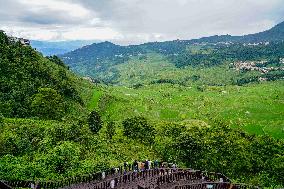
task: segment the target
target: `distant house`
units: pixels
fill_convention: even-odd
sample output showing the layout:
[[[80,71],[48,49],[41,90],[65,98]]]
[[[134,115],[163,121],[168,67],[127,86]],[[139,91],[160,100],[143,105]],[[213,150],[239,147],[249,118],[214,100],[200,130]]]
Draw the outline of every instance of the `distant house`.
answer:
[[[28,39],[20,38],[18,39],[21,44],[25,46],[29,46],[30,45],[30,41]]]

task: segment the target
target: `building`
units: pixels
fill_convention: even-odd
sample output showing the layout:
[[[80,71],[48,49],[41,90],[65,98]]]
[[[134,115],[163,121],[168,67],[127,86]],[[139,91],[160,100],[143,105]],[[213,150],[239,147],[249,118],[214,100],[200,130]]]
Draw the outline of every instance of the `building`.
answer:
[[[25,46],[29,46],[30,45],[30,41],[28,39],[20,38],[18,40],[21,44]]]

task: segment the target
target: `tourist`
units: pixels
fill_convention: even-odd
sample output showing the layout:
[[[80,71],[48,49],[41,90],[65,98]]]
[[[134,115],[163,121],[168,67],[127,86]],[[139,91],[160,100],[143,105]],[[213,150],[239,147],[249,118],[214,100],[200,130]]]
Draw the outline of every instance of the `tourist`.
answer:
[[[158,160],[155,160],[154,163],[154,167],[156,170],[159,166],[159,164]]]
[[[145,168],[145,170],[148,170],[149,168],[149,161],[147,159],[144,164]]]
[[[115,188],[115,180],[111,180],[110,185],[111,188]]]
[[[124,162],[124,171],[127,171],[128,167],[128,163],[126,162]]]
[[[133,168],[134,172],[137,172],[138,170],[138,163],[136,159],[133,164]]]

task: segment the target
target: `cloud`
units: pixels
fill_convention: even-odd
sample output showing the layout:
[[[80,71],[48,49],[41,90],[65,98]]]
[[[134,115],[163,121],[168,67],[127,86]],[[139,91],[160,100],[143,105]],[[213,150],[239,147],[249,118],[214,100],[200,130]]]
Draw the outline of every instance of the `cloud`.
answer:
[[[96,39],[111,40],[121,44],[140,43],[150,41],[158,41],[178,39],[188,39],[219,34],[224,34],[241,35],[265,30],[282,21],[284,17],[284,11],[283,0],[178,0],[75,0],[12,0],[8,1],[0,0],[0,4],[5,4],[5,8],[0,6],[0,25],[20,35],[27,34],[33,38],[49,40],[90,39]],[[37,34],[36,31],[44,34]]]

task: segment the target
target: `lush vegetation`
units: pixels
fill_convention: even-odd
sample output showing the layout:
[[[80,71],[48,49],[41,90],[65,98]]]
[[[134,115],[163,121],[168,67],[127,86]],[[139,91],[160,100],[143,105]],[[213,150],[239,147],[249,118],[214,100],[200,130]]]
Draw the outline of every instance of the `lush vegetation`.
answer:
[[[153,160],[159,156],[152,150],[147,150],[146,144],[138,144],[134,141],[125,137],[123,132],[116,128],[117,123],[100,119],[100,112],[96,111],[102,91],[97,90],[89,81],[78,77],[69,71],[67,66],[55,56],[45,58],[28,46],[23,46],[10,40],[4,33],[0,33],[0,64],[1,79],[0,104],[1,109],[0,116],[0,180],[57,180],[69,177],[98,171],[118,164],[127,160],[148,158]]]
[[[265,186],[284,186],[284,145],[283,104],[284,100],[283,65],[280,58],[283,58],[283,42],[274,42],[269,45],[244,46],[243,44],[192,44],[197,41],[179,41],[160,43],[150,43],[137,46],[123,47],[106,42],[85,47],[62,56],[68,67],[57,56],[43,57],[31,48],[10,41],[2,32],[0,38],[0,101],[0,180],[56,180],[97,171],[114,166],[125,161],[131,162],[135,160],[156,159],[175,162],[180,166],[224,173],[235,181]],[[270,70],[264,74],[257,70],[237,70],[235,62],[254,61],[253,66],[259,68],[277,68],[277,70]],[[74,75],[69,68],[83,75],[116,85],[93,84]],[[264,78],[269,81],[260,81]]]
[[[82,98],[80,96],[78,90],[76,90],[76,82],[77,78],[70,72],[66,68],[61,60],[53,57],[48,59],[44,58],[30,47],[24,47],[19,43],[10,42],[5,34],[0,33],[0,89],[1,87],[0,96],[0,112],[6,117],[19,117],[23,118],[28,117],[35,117],[48,118],[48,115],[44,116],[45,112],[38,111],[37,108],[42,108],[42,105],[46,106],[47,114],[57,102],[60,107],[60,111],[70,111],[70,104],[83,104]],[[59,119],[62,118],[63,114],[59,115],[52,115]],[[48,104],[39,104],[44,103],[43,99]],[[58,114],[57,113],[50,113],[52,114]],[[54,108],[57,109],[56,105]]]

